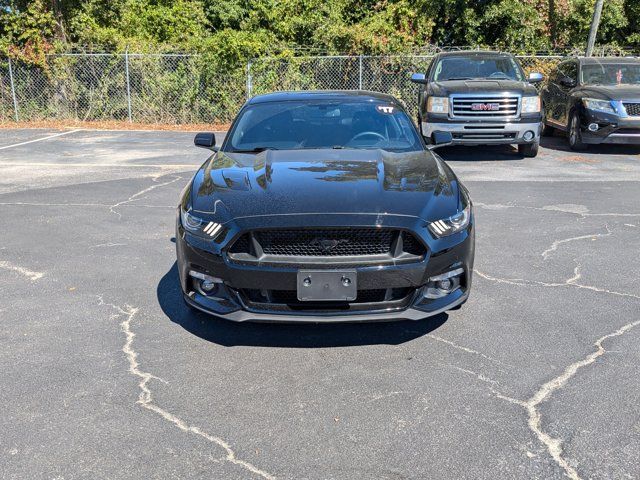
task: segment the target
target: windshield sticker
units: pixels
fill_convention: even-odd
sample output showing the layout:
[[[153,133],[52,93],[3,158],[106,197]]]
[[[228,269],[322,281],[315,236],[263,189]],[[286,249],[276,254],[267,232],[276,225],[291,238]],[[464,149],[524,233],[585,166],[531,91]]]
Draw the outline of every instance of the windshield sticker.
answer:
[[[395,109],[395,107],[390,105],[377,105],[376,108],[378,112],[385,114],[393,114]]]

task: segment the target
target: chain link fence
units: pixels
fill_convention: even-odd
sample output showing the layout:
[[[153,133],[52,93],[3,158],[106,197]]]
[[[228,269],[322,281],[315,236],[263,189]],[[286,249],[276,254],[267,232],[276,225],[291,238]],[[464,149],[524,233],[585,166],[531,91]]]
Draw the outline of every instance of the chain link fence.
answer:
[[[413,115],[417,107],[417,86],[409,81],[410,72],[425,72],[433,55],[275,57],[255,59],[241,68],[222,71],[203,56],[182,54],[68,54],[48,55],[44,66],[35,66],[0,56],[0,122],[52,120],[95,121],[113,120],[142,123],[181,124],[209,123],[222,124],[230,122],[248,97],[277,90],[372,90],[391,94],[402,100]],[[536,71],[548,76],[551,70],[564,56],[558,55],[517,56],[527,74]]]

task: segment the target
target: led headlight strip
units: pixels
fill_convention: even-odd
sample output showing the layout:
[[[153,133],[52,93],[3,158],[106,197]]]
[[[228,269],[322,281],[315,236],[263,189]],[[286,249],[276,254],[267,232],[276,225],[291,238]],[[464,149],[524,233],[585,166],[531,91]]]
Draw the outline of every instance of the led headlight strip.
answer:
[[[214,237],[220,230],[223,226],[219,224],[214,222],[209,222],[206,227],[203,228],[203,232],[210,236],[210,237]]]

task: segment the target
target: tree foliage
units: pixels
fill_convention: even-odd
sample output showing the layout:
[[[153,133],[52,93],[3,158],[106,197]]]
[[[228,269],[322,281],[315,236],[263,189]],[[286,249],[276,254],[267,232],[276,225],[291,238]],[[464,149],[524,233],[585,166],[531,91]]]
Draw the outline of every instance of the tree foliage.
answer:
[[[0,49],[37,63],[46,52],[82,48],[94,51],[122,51],[128,48],[139,52],[176,51],[203,52],[225,65],[235,65],[253,56],[268,54],[289,54],[295,51],[318,53],[382,54],[423,50],[428,45],[464,46],[488,45],[523,53],[553,49],[584,46],[595,0],[420,0],[29,0],[0,0]],[[640,47],[640,0],[606,0],[597,41],[602,44]]]

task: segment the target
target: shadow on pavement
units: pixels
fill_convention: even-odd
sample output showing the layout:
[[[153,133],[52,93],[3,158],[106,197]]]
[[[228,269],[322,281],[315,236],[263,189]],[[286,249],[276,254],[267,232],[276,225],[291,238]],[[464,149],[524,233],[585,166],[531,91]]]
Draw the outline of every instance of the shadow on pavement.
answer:
[[[235,323],[191,310],[184,303],[178,277],[177,265],[175,262],[171,269],[163,276],[157,287],[157,298],[163,312],[172,321],[199,338],[224,346],[253,346],[291,348],[321,348],[384,344],[391,345],[398,345],[430,333],[444,324],[449,317],[446,313],[420,321],[407,321],[383,323],[327,324],[281,324]]]
[[[574,151],[570,149],[568,141],[565,135],[561,132],[556,132],[552,137],[542,137],[541,142],[541,147],[559,152],[563,152],[570,153],[574,155],[579,154],[612,155],[631,156],[636,155],[640,155],[640,145],[624,145],[610,144],[590,145],[587,149],[579,151]]]
[[[437,149],[436,152],[446,161],[513,161],[524,160],[523,156],[519,154],[517,148],[510,145],[479,145],[477,146],[450,146]]]

